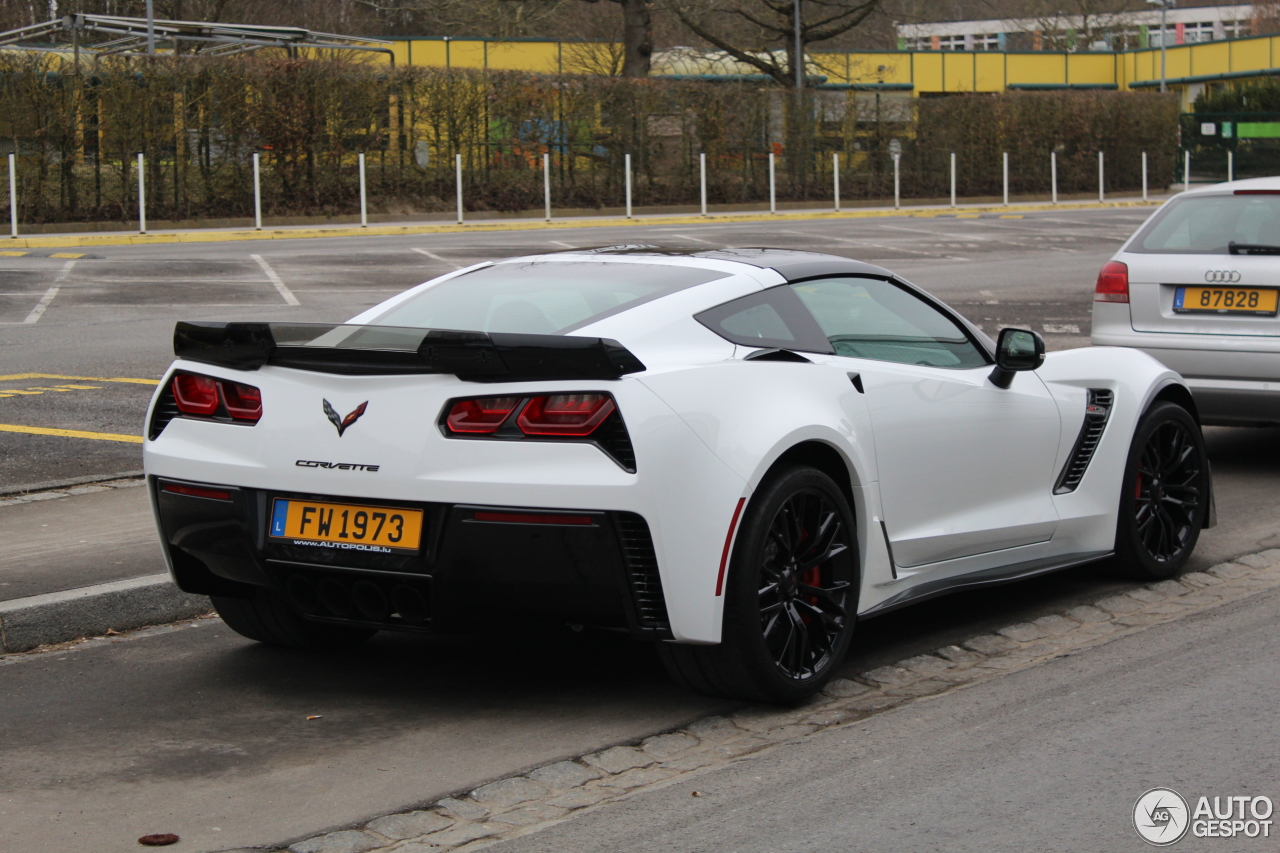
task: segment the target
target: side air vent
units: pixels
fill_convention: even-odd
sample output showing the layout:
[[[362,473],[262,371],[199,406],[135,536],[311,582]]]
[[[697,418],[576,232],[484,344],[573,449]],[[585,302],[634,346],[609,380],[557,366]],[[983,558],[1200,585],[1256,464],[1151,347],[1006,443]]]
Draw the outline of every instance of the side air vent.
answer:
[[[629,585],[636,613],[637,627],[643,632],[659,638],[671,637],[669,619],[658,569],[658,565],[649,529],[645,519],[636,513],[618,512],[613,515],[621,546]]]
[[[1059,477],[1053,494],[1065,494],[1074,491],[1081,481],[1096,450],[1107,423],[1114,399],[1113,391],[1102,389],[1089,389],[1085,418],[1081,430],[1074,447]]]
[[[149,440],[155,440],[165,428],[179,413],[172,389],[172,382],[168,382],[165,386],[155,406],[148,432]]]
[[[592,436],[601,449],[612,458],[623,468],[630,473],[636,473],[636,460],[633,446],[624,422],[616,410],[605,421]]]

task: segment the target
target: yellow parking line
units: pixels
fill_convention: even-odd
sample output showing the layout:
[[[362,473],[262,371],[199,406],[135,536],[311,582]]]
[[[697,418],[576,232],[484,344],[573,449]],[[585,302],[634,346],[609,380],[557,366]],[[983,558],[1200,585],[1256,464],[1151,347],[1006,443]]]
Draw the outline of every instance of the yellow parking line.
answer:
[[[1026,218],[1021,214],[1002,214],[997,218],[1006,219],[1021,219]]]
[[[8,432],[101,440],[134,443],[143,443],[143,437],[131,435],[34,427],[20,425],[0,424],[0,432]]]
[[[967,219],[980,218],[980,214],[956,214],[955,217],[957,219]]]
[[[49,255],[50,258],[69,259],[82,259],[88,257],[88,255],[84,253],[53,253]]]
[[[22,257],[26,256],[30,254],[29,252],[13,251],[6,250],[4,251],[0,251],[0,256],[7,257]]]
[[[30,379],[54,379],[107,382],[126,383],[150,385],[158,385],[160,380],[140,378],[112,378],[48,374],[40,373],[24,373],[22,374],[0,375],[0,381],[14,381]]]

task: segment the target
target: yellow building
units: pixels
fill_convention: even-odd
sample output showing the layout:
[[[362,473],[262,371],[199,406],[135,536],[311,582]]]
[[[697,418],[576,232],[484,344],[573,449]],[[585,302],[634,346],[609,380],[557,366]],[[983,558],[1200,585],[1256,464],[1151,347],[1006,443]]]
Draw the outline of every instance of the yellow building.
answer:
[[[815,52],[809,56],[810,74],[822,80],[820,88],[911,92],[912,96],[1018,90],[1089,89],[1149,90],[1160,86],[1161,52],[1158,47],[1114,52],[900,51]],[[437,37],[394,40],[392,48],[396,64],[554,73],[609,73],[619,66],[620,44],[529,39],[498,40]],[[1186,109],[1206,86],[1279,74],[1280,38],[1280,34],[1167,47],[1165,74],[1168,88],[1181,94]],[[754,76],[753,70],[722,56],[685,51],[655,56],[655,76],[708,79]]]

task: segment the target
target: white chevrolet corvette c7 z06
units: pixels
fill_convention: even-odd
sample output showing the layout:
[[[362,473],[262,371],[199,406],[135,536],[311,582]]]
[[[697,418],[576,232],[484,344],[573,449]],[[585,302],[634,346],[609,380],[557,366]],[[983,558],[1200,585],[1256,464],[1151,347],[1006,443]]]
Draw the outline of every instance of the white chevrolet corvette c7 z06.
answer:
[[[144,451],[150,493],[172,577],[183,590],[209,595],[228,626],[255,641],[329,649],[364,641],[379,630],[482,630],[500,620],[542,620],[623,630],[654,642],[671,675],[697,691],[794,703],[818,690],[842,660],[857,619],[960,588],[1006,582],[1110,556],[1119,569],[1150,579],[1174,575],[1213,516],[1209,472],[1194,402],[1180,377],[1140,351],[1098,347],[1048,354],[1035,332],[1005,328],[996,343],[948,307],[887,270],[842,257],[771,249],[684,252],[632,245],[481,263],[412,288],[342,324],[178,323],[174,363],[151,402]]]

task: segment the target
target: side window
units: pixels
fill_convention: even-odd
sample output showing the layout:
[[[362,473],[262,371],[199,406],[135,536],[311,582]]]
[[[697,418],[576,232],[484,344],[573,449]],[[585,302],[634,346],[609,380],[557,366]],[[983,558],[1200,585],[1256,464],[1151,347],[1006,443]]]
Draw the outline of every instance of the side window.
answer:
[[[905,289],[887,281],[854,277],[838,277],[801,282],[790,286],[818,323],[837,355],[891,362],[950,368],[967,368],[988,365],[988,358],[950,317]]]
[[[804,305],[790,287],[783,285],[737,299],[695,315],[695,319],[720,336],[736,344],[752,347],[786,349],[825,353],[833,352],[831,345]]]

